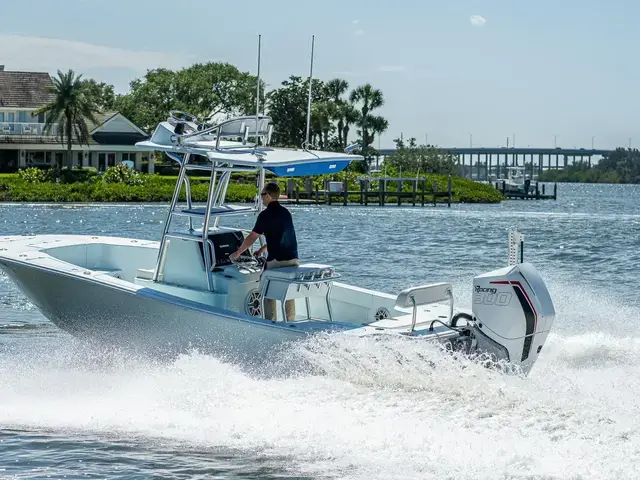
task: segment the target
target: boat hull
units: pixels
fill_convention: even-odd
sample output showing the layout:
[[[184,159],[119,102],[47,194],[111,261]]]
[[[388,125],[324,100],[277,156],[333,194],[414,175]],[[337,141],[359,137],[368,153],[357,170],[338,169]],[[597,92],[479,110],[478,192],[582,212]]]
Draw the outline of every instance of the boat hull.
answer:
[[[253,358],[261,358],[272,353],[285,342],[302,339],[306,335],[294,328],[256,321],[242,315],[234,316],[209,306],[187,301],[149,289],[128,290],[93,280],[2,259],[0,265],[43,314],[48,319],[60,328],[76,337],[119,347],[152,353],[173,354],[195,350],[222,355],[236,361],[249,361]]]

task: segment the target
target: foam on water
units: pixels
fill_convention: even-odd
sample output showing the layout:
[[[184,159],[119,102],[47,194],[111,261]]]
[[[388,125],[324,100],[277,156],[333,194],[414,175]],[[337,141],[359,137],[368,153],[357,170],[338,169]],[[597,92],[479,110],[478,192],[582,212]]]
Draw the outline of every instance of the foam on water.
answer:
[[[85,434],[149,444],[239,452],[244,456],[265,458],[281,470],[297,474],[358,479],[385,478],[457,479],[504,478],[550,479],[561,478],[637,478],[640,468],[640,405],[640,343],[635,326],[623,336],[605,330],[630,313],[607,298],[566,285],[555,286],[566,294],[558,299],[560,329],[550,335],[541,358],[528,378],[504,376],[469,361],[458,362],[436,348],[416,342],[397,341],[379,342],[360,339],[320,337],[285,351],[284,365],[306,360],[324,374],[297,372],[290,374],[257,375],[196,352],[167,363],[125,356],[113,351],[97,352],[72,340],[17,353],[0,353],[0,424],[4,428],[49,431],[72,437]],[[600,323],[599,331],[579,332],[581,323]],[[586,308],[581,304],[587,296],[592,301]]]

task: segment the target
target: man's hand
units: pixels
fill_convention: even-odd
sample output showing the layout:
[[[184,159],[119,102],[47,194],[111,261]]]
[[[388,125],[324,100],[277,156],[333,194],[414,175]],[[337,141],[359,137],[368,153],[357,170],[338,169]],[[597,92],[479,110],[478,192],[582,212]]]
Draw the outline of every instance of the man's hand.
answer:
[[[255,252],[254,253],[254,257],[258,257],[262,255],[263,255],[266,250],[266,245],[261,247]]]
[[[240,254],[238,251],[236,251],[229,255],[229,259],[233,262],[234,262],[239,258]]]

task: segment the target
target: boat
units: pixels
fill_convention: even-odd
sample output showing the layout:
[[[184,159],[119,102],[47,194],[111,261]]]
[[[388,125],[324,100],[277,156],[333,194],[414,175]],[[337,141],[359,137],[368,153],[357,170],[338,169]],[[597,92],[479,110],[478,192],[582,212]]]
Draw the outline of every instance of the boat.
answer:
[[[506,166],[507,178],[498,178],[497,181],[498,187],[506,193],[524,194],[528,192],[531,184],[531,179],[529,175],[525,173],[525,168],[517,166]]]
[[[300,266],[265,270],[264,261],[247,251],[234,261],[230,258],[251,231],[221,224],[222,219],[259,214],[264,207],[258,194],[251,205],[236,205],[225,201],[233,172],[255,173],[257,193],[265,186],[267,172],[277,177],[298,177],[341,173],[351,162],[364,160],[355,144],[340,152],[319,151],[310,146],[311,80],[308,100],[306,139],[300,148],[272,148],[273,120],[259,110],[259,80],[255,116],[219,116],[200,119],[190,113],[174,110],[155,129],[150,138],[135,145],[141,149],[163,152],[179,165],[179,173],[160,240],[93,235],[33,235],[0,237],[0,266],[47,319],[66,332],[86,341],[160,355],[192,351],[210,352],[234,362],[254,364],[278,357],[283,347],[320,335],[376,341],[387,339],[422,341],[481,360],[485,364],[528,375],[539,355],[555,319],[554,305],[541,274],[523,258],[524,235],[514,229],[509,231],[507,265],[472,278],[472,309],[462,309],[454,305],[453,285],[448,281],[409,287],[393,295],[340,281],[342,274],[331,265],[303,262],[310,254],[303,252]],[[195,205],[191,198],[190,172],[205,171],[209,181],[206,205]],[[264,318],[266,300],[277,304],[275,319]],[[285,304],[288,300],[295,302],[296,318],[287,318]],[[260,45],[258,49],[258,80],[260,69]],[[185,202],[179,202],[184,186]],[[313,69],[313,43],[312,54],[310,81]],[[260,247],[267,242],[261,235]]]
[[[526,376],[538,357],[556,316],[554,306],[544,280],[532,264],[522,259],[523,235],[515,229],[509,232],[506,266],[475,276],[471,285],[473,300],[471,309],[461,309],[454,305],[453,285],[446,281],[409,287],[393,295],[341,282],[341,273],[331,265],[303,262],[312,252],[303,252],[300,266],[264,270],[263,263],[248,250],[234,262],[228,257],[239,247],[249,231],[219,224],[222,218],[259,214],[263,207],[258,195],[252,204],[240,205],[224,202],[233,172],[254,172],[258,193],[265,185],[267,172],[278,177],[296,177],[339,172],[364,157],[350,152],[331,152],[302,148],[276,148],[269,145],[273,130],[272,118],[264,115],[234,117],[212,125],[184,112],[174,111],[157,126],[150,139],[136,144],[140,148],[163,151],[181,166],[161,238],[155,240],[97,235],[39,235],[0,237],[0,265],[49,321],[78,338],[153,352],[195,349],[215,353],[241,362],[269,355],[284,345],[320,334],[378,339],[391,337],[415,341],[436,342],[453,351],[486,356],[515,367]],[[200,169],[208,172],[209,185],[206,205],[196,205],[191,199],[189,173]],[[267,298],[279,304],[275,321],[263,318],[263,314]],[[295,301],[296,319],[287,320],[284,307],[286,300]],[[184,203],[179,201],[182,187],[187,194]]]

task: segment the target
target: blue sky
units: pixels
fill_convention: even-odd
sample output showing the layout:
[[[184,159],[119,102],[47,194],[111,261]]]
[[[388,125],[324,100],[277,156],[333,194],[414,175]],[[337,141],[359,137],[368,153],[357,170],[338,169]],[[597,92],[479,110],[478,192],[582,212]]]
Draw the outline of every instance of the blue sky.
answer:
[[[515,135],[516,146],[552,147],[557,134],[557,146],[590,148],[594,135],[596,149],[623,146],[640,146],[639,94],[637,86],[640,70],[637,56],[640,34],[635,23],[640,13],[640,3],[627,0],[596,1],[592,0],[476,0],[367,2],[361,0],[309,2],[286,0],[229,2],[192,0],[185,2],[162,0],[37,0],[20,2],[0,1],[0,62],[9,70],[49,71],[72,68],[85,75],[114,84],[119,92],[127,91],[129,81],[158,66],[177,68],[199,61],[227,61],[255,74],[258,33],[263,39],[261,74],[273,88],[290,74],[308,75],[311,35],[316,34],[314,76],[326,80],[338,76],[347,79],[352,87],[368,82],[383,91],[387,102],[379,112],[389,120],[389,131],[381,138],[381,147],[390,146],[400,133],[443,146],[469,146],[471,133],[473,146],[502,146]]]

